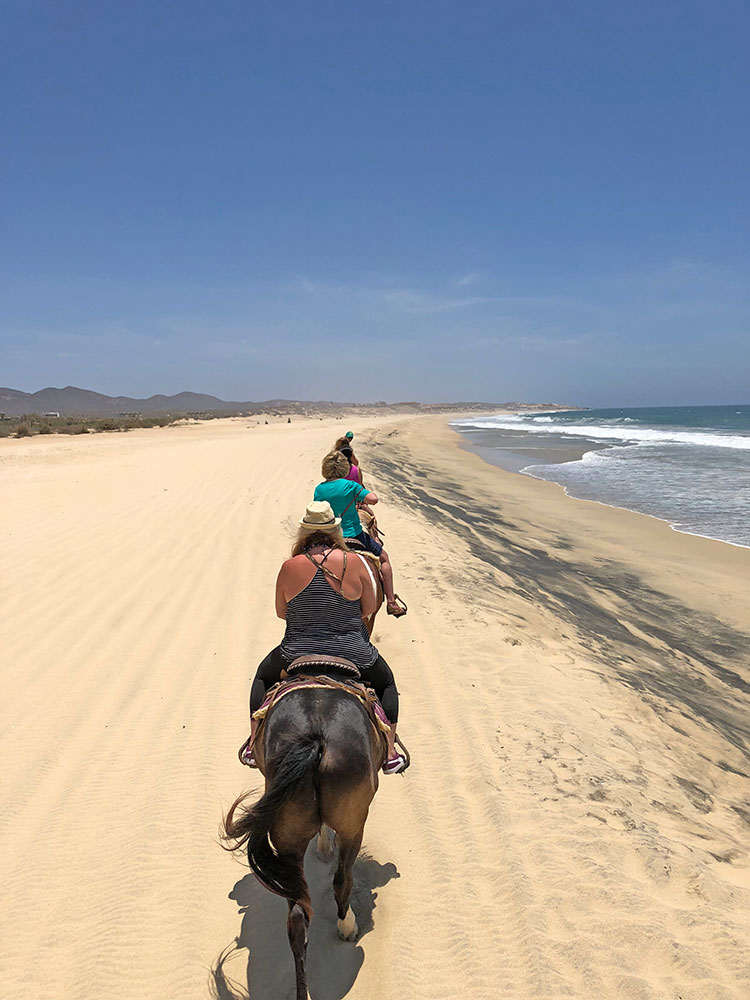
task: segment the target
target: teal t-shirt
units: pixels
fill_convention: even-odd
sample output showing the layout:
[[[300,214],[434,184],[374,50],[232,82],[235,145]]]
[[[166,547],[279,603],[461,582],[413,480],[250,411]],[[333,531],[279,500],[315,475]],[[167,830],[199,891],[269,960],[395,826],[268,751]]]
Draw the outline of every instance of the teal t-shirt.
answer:
[[[356,502],[363,500],[369,491],[359,484],[347,479],[338,479],[321,482],[314,490],[314,501],[329,501],[335,516],[342,518],[341,526],[344,537],[354,537],[360,534],[363,530],[357,513]]]

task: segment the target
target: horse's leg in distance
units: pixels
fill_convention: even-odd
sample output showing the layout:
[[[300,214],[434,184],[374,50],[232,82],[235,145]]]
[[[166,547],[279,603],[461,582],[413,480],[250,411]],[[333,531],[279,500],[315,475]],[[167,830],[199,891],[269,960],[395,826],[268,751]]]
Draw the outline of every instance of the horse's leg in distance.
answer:
[[[364,829],[364,823],[354,836],[343,836],[339,831],[339,854],[337,871],[334,876],[333,885],[334,893],[337,905],[338,919],[338,931],[341,938],[345,940],[355,940],[358,933],[358,928],[355,916],[349,902],[353,881],[353,866],[361,846]]]
[[[317,855],[322,859],[329,859],[333,852],[333,841],[334,833],[324,822],[320,828],[317,841],[316,850]]]

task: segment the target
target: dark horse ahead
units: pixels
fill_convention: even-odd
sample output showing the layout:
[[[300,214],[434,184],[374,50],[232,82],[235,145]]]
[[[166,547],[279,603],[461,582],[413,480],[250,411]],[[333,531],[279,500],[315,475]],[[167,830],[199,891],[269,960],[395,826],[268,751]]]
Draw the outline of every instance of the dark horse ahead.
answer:
[[[370,804],[378,787],[378,773],[385,759],[385,746],[359,699],[339,688],[305,688],[289,692],[269,709],[261,741],[255,744],[256,760],[265,777],[265,792],[253,807],[241,810],[246,794],[236,800],[225,818],[225,835],[232,851],[246,846],[250,867],[264,886],[288,900],[287,930],[295,964],[297,1000],[308,999],[305,965],[307,935],[312,908],[304,870],[304,854],[311,839],[320,833],[319,849],[326,843],[325,825],[335,831],[339,855],[333,885],[338,913],[338,932],[343,939],[354,940],[359,930],[349,900],[352,887],[352,868],[359,851]]]

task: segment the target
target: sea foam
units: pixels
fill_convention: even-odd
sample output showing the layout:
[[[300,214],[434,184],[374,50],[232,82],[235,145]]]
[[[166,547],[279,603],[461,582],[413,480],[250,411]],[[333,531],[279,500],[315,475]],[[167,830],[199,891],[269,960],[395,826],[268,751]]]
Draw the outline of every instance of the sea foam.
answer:
[[[624,427],[621,423],[562,423],[549,416],[517,417],[503,415],[482,420],[468,419],[453,421],[454,425],[469,429],[525,431],[529,433],[546,434],[552,433],[594,440],[632,442],[651,444],[669,443],[750,451],[750,436],[695,430],[676,430],[669,428]]]
[[[554,411],[467,418],[452,422],[477,445],[497,452],[499,466],[513,453],[526,458],[538,453],[542,462],[503,467],[561,484],[570,496],[632,510],[663,519],[677,530],[749,547],[748,498],[750,494],[750,407],[722,407],[643,408],[626,411]],[[569,461],[570,449],[561,442],[576,443],[579,457]]]

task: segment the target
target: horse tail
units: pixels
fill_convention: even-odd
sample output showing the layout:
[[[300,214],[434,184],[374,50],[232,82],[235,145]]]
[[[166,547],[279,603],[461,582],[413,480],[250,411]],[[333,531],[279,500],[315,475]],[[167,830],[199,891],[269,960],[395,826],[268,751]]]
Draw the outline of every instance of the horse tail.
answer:
[[[271,891],[288,899],[296,900],[311,916],[309,894],[301,861],[294,856],[278,854],[271,844],[269,834],[277,815],[302,784],[312,769],[317,767],[323,751],[323,737],[310,735],[299,739],[287,747],[277,761],[273,777],[264,794],[254,806],[235,815],[250,793],[242,794],[229,809],[224,822],[223,839],[228,843],[227,850],[234,851],[246,845],[250,867],[261,882]]]

